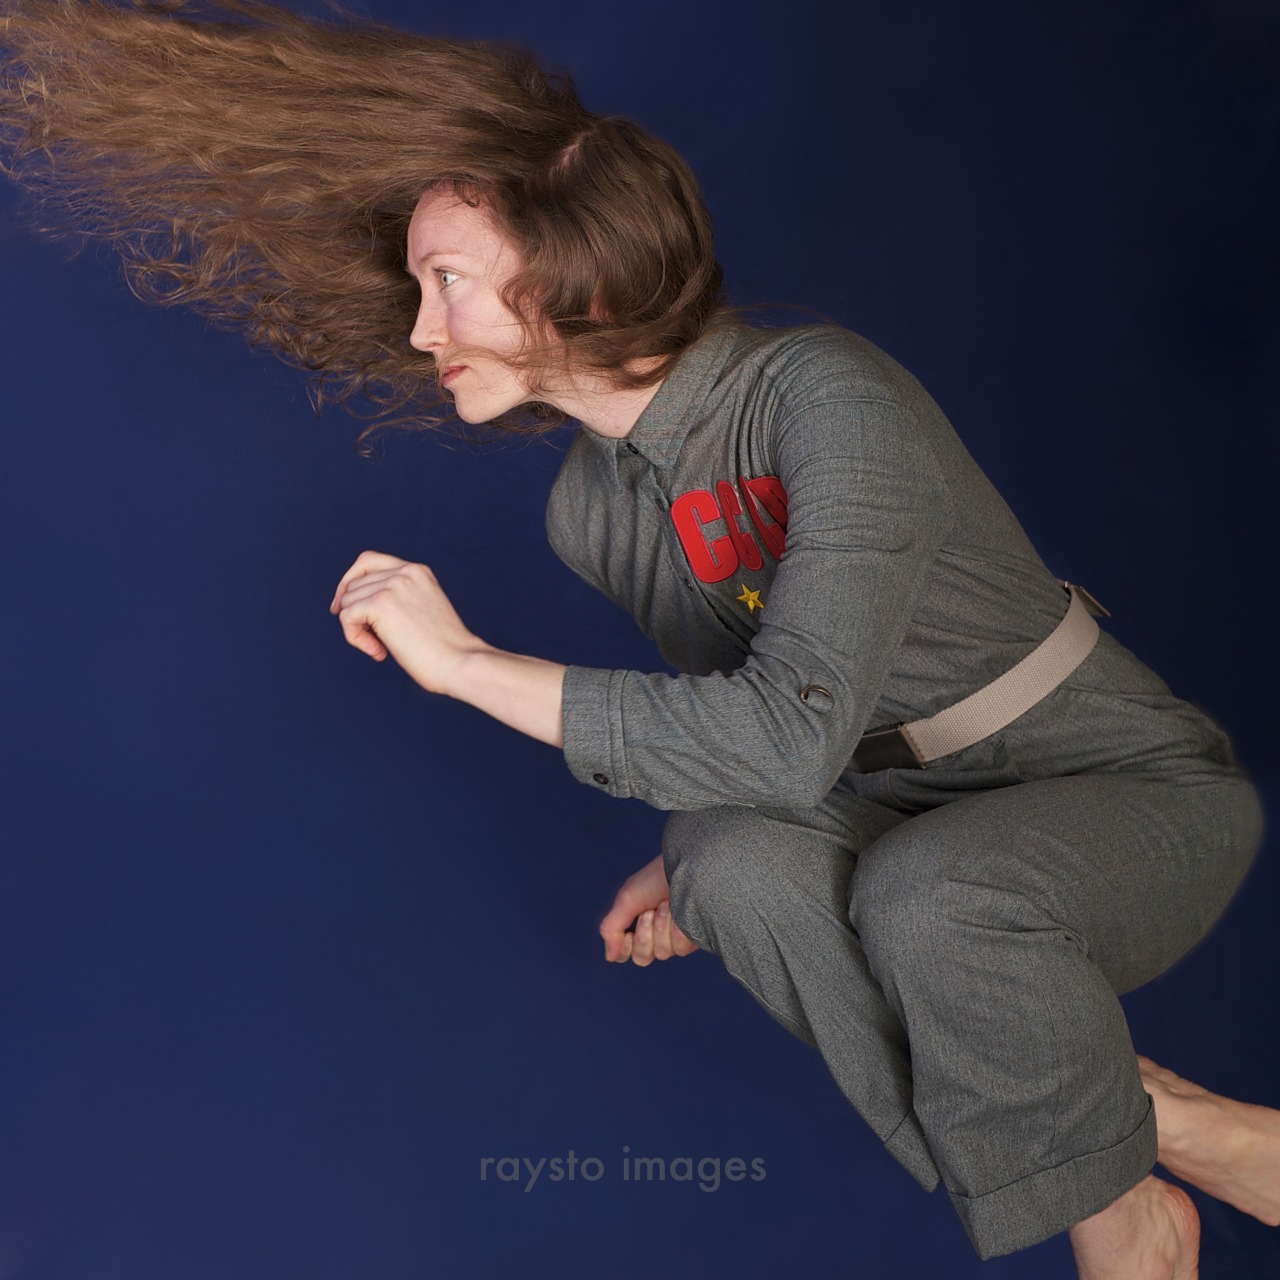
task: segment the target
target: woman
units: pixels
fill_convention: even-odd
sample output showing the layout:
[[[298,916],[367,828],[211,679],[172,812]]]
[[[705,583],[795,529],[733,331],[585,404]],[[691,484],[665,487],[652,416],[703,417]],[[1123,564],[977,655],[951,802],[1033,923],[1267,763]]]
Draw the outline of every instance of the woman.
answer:
[[[1161,973],[1209,930],[1251,863],[1261,834],[1258,802],[1223,733],[1092,622],[1090,597],[1054,578],[924,388],[884,352],[835,325],[754,330],[724,303],[709,219],[689,167],[635,123],[585,113],[568,82],[547,77],[527,55],[354,24],[320,25],[260,4],[225,3],[217,25],[138,8],[14,3],[4,11],[5,73],[0,119],[9,170],[121,248],[142,296],[195,306],[320,375],[319,398],[369,395],[383,413],[426,424],[435,391],[463,422],[524,430],[580,422],[548,505],[548,533],[562,559],[634,615],[682,676],[587,669],[500,651],[469,632],[426,566],[368,550],[342,575],[330,606],[352,646],[557,748],[583,784],[671,810],[661,855],[627,882],[601,927],[607,959],[645,964],[707,947],[777,1020],[818,1049],[848,1099],[924,1188],[944,1182],[980,1257],[998,1256],[1067,1230],[1082,1278],[1194,1276],[1198,1227],[1190,1198],[1150,1172],[1155,1163],[1262,1220],[1280,1225],[1280,1113],[1212,1096],[1134,1054],[1116,995]]]

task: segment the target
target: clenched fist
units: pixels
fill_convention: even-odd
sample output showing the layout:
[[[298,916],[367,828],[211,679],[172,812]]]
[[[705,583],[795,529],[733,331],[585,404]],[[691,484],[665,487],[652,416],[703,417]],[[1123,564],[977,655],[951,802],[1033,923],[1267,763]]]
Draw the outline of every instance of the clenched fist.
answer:
[[[685,956],[698,949],[697,945],[682,932],[670,914],[668,885],[661,854],[626,881],[616,895],[613,906],[601,922],[600,931],[605,943],[606,961],[625,962],[629,959],[636,965],[647,966],[654,959],[664,960],[676,956]],[[627,926],[635,920],[635,932],[627,932]]]

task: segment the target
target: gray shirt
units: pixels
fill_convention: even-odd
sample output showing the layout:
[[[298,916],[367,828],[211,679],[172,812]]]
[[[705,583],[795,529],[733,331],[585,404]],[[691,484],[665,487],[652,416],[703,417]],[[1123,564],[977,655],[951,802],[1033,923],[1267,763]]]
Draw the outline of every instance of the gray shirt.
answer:
[[[1065,613],[1068,597],[932,398],[912,375],[866,339],[833,325],[758,330],[733,321],[713,327],[682,356],[625,439],[605,438],[583,427],[566,455],[549,499],[546,530],[555,552],[579,575],[629,612],[680,675],[570,666],[563,699],[564,753],[572,774],[585,784],[664,809],[695,809],[727,804],[797,808],[818,804],[841,776],[865,728],[924,717],[958,701],[1012,667],[1047,636]],[[1017,755],[1018,778],[1127,767],[1228,752],[1222,732],[1103,630],[1095,649],[1066,682],[1001,734]],[[965,765],[964,751],[936,763]]]

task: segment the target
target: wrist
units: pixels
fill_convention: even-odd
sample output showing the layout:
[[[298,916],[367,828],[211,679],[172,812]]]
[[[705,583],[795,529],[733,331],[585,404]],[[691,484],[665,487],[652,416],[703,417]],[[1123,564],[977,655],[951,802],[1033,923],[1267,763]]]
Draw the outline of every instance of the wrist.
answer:
[[[459,651],[447,672],[442,672],[438,691],[466,703],[516,729],[553,746],[563,746],[562,711],[562,686],[565,667],[539,658],[504,651],[480,641]]]
[[[478,638],[473,638],[473,642],[466,648],[460,651],[451,667],[444,673],[438,692],[460,701],[474,704],[476,692],[486,681],[485,670],[499,650]]]

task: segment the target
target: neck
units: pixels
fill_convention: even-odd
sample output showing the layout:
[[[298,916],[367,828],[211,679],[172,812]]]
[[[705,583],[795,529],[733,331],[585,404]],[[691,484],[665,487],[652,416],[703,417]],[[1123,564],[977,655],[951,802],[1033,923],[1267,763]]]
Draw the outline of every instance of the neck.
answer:
[[[662,385],[661,381],[649,386],[633,390],[620,390],[610,387],[604,379],[587,377],[574,380],[570,388],[548,398],[556,407],[596,434],[612,438],[625,438]],[[650,359],[634,362],[628,369],[633,372],[643,372],[654,367],[656,360]]]

